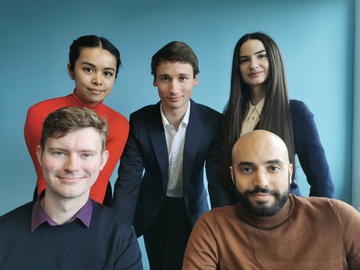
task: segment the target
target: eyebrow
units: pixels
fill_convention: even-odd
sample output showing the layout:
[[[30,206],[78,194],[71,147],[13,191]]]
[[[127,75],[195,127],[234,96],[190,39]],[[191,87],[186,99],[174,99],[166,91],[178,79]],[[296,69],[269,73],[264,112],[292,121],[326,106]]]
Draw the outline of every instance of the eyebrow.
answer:
[[[85,61],[85,62],[80,63],[83,65],[83,64],[88,65],[92,67],[96,67],[94,64],[90,63]],[[115,73],[115,69],[111,67],[106,67],[103,69],[108,70],[113,70]]]
[[[256,165],[252,162],[246,161],[240,161],[242,162],[238,163],[237,167],[246,166],[251,166]],[[283,162],[279,159],[272,159],[274,160],[269,160],[264,163],[266,164],[283,164]]]
[[[256,55],[260,53],[265,52],[266,52],[266,50],[261,50],[253,54]],[[240,58],[245,57],[247,57],[247,55],[242,55],[244,56],[240,56]]]
[[[51,151],[55,151],[70,152],[66,149],[55,147],[50,147],[46,150]],[[79,153],[87,152],[96,153],[97,151],[93,149],[82,149],[78,151],[75,151]]]

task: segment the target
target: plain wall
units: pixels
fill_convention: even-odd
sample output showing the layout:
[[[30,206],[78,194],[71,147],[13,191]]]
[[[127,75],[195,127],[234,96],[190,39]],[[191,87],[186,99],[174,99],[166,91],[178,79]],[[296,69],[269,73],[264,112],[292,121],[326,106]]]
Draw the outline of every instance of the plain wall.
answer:
[[[194,88],[193,99],[222,112],[229,95],[230,75],[233,50],[237,41],[243,34],[256,31],[262,31],[271,36],[279,46],[285,65],[290,97],[304,101],[314,114],[321,140],[325,149],[335,187],[336,198],[351,203],[352,121],[354,26],[354,0],[287,0],[271,1],[267,0],[245,1],[217,0],[149,1],[145,0],[73,1],[32,1],[0,0],[0,93],[3,98],[0,110],[1,139],[0,146],[2,153],[0,157],[0,215],[31,200],[37,177],[24,140],[23,129],[28,108],[39,101],[71,94],[74,86],[67,73],[68,51],[72,41],[82,35],[93,34],[107,37],[120,51],[123,65],[110,96],[105,100],[105,104],[128,117],[130,113],[144,106],[159,101],[157,89],[152,86],[153,78],[150,74],[150,63],[152,55],[167,43],[176,40],[188,43],[199,57],[199,86]],[[298,169],[296,179],[300,184],[303,195],[308,195],[309,189],[304,174]],[[111,179],[113,184],[116,179],[117,167]]]

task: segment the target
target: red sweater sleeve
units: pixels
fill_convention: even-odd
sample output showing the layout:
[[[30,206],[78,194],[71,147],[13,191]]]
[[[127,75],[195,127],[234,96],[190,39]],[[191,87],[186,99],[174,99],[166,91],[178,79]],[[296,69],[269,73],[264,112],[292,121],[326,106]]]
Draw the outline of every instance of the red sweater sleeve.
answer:
[[[47,100],[39,103],[31,107],[28,111],[24,130],[24,134],[27,147],[34,164],[37,176],[38,195],[46,188],[46,183],[43,177],[41,167],[36,156],[36,148],[40,143],[42,128],[42,124],[49,113],[66,106],[72,106],[70,107],[81,106],[93,109],[99,116],[106,117],[109,125],[109,132],[106,139],[107,145],[106,149],[109,151],[109,158],[106,165],[100,173],[97,180],[90,190],[90,198],[100,203],[103,203],[104,198],[108,182],[117,163],[123,151],[129,132],[129,124],[127,120],[124,116],[101,103],[95,106],[89,106],[83,103],[74,94],[64,97]]]

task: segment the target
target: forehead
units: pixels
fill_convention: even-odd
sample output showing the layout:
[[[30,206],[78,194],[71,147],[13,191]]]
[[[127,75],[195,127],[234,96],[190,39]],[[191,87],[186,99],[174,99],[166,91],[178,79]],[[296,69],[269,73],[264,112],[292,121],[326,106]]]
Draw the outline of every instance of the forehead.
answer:
[[[233,153],[233,162],[236,164],[243,161],[250,162],[257,164],[264,164],[270,160],[280,160],[284,163],[288,162],[288,154],[287,149],[284,143],[279,139],[274,137],[260,138],[246,138],[235,145]]]
[[[99,47],[92,48],[88,48],[84,47],[86,48],[82,48],[78,60],[77,58],[77,62],[88,62],[92,64],[98,65],[102,65],[110,67],[116,68],[116,60],[115,56],[110,53],[110,52]]]
[[[160,62],[160,64],[156,67],[156,71],[157,75],[170,74],[187,74],[192,75],[193,73],[193,68],[191,64],[190,63],[178,62],[172,62],[166,61],[164,62]]]
[[[101,141],[101,137],[98,131],[91,127],[83,128],[78,130],[67,133],[64,137],[58,138],[48,137],[45,143],[45,149],[52,148],[60,148],[64,150],[71,151],[81,151],[88,150],[100,152],[102,144]]]
[[[243,44],[240,49],[240,56],[248,55],[252,55],[255,53],[266,49],[264,45],[260,40],[254,39],[250,39],[243,43]]]

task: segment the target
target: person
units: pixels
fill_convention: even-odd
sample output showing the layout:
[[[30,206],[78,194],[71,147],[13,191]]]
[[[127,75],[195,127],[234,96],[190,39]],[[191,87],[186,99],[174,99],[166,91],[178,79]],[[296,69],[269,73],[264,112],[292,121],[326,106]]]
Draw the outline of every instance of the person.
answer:
[[[104,167],[109,157],[109,152],[106,148],[106,138],[108,131],[108,125],[105,118],[100,118],[93,110],[83,107],[64,107],[50,114],[44,121],[41,140],[36,149],[36,154],[45,180],[47,185],[36,201],[28,203],[0,217],[0,269],[142,269],[141,254],[137,239],[131,225],[113,210],[94,201],[89,198],[90,188],[95,182],[100,172]]]
[[[91,189],[90,197],[97,202],[110,205],[112,196],[111,186],[109,180],[116,165],[121,155],[127,139],[129,130],[129,124],[126,118],[122,115],[114,110],[103,104],[103,101],[111,92],[121,64],[120,55],[116,47],[105,38],[91,35],[87,36],[83,36],[74,41],[70,47],[68,70],[71,79],[75,81],[75,89],[72,94],[63,97],[46,100],[36,104],[28,110],[24,131],[25,139],[27,147],[34,164],[37,176],[37,194],[35,194],[35,198],[47,187],[42,174],[41,167],[37,161],[36,150],[37,145],[39,145],[41,136],[41,126],[48,114],[59,108],[67,106],[74,107],[87,107],[93,109],[98,115],[106,117],[109,124],[109,133],[107,137],[107,149],[110,154],[109,159],[105,167],[101,172],[98,179]]]
[[[221,114],[210,108],[199,104],[191,100],[193,87],[198,85],[199,81],[198,75],[199,71],[197,57],[191,48],[183,42],[174,41],[166,45],[152,57],[151,70],[154,77],[153,85],[157,88],[161,101],[154,105],[147,106],[135,112],[130,115],[130,134],[120,164],[117,180],[114,187],[113,207],[134,226],[137,236],[144,235],[144,241],[151,269],[181,269],[186,244],[192,228],[200,215],[208,210],[207,192],[204,186],[203,172],[205,163],[208,187],[212,207],[230,205],[230,191],[221,185],[220,177],[219,150]]]
[[[234,51],[232,67],[231,88],[229,100],[224,110],[222,129],[221,172],[223,184],[232,187],[232,182],[228,168],[231,164],[231,151],[234,144],[239,137],[255,129],[262,129],[270,131],[281,137],[285,142],[289,150],[291,163],[295,164],[295,153],[297,155],[310,187],[310,196],[314,196],[334,198],[334,186],[325,154],[316,126],[313,115],[305,103],[297,100],[289,100],[283,61],[278,47],[270,37],[262,33],[245,34],[237,43]],[[301,196],[298,185],[295,181],[295,166],[294,167],[290,193]]]
[[[360,269],[360,214],[351,206],[338,200],[318,197],[299,197],[289,193],[293,165],[289,160],[289,153],[285,144],[280,137],[268,131],[262,130],[255,130],[239,138],[234,147],[232,153],[232,164],[230,170],[240,203],[220,208],[216,208],[202,215],[192,231],[184,257],[184,269],[270,269],[316,269],[321,270]]]

